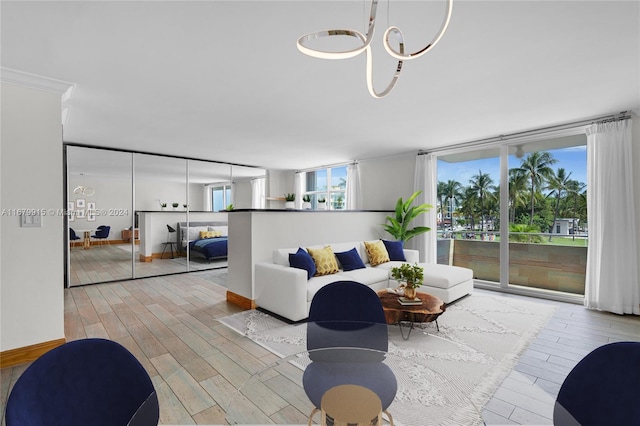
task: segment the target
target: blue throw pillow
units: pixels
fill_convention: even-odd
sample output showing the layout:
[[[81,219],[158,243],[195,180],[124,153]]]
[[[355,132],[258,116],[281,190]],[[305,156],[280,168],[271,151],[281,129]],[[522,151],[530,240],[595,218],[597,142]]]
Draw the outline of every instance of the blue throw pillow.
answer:
[[[351,250],[345,252],[335,253],[342,267],[345,272],[352,270],[366,268],[360,256],[354,246]]]
[[[389,257],[390,261],[406,261],[403,249],[403,241],[394,241],[382,240],[387,250]]]
[[[291,253],[289,255],[289,260],[290,266],[295,268],[307,270],[308,279],[314,276],[316,272],[316,268],[313,259],[306,251],[301,248],[300,247],[295,254]]]

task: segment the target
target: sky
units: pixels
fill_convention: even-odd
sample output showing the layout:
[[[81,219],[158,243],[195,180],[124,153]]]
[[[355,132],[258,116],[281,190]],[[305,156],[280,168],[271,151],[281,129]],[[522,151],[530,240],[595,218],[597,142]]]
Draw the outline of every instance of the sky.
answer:
[[[464,186],[468,186],[471,179],[481,171],[490,175],[494,182],[494,185],[498,185],[500,180],[499,157],[477,160],[458,163],[450,163],[442,161],[438,161],[438,181],[456,180]],[[558,161],[552,167],[556,172],[558,168],[564,168],[567,174],[571,172],[570,179],[579,181],[586,184],[587,180],[586,173],[587,161],[586,146],[579,146],[574,147],[547,151]],[[509,156],[509,168],[518,167],[522,161],[513,156]]]

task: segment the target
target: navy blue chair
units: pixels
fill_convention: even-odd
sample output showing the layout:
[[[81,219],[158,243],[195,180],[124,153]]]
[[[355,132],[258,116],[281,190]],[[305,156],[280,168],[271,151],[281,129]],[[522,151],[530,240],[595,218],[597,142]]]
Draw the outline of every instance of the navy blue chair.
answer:
[[[77,235],[73,228],[69,228],[69,239],[71,247],[73,247],[73,242],[82,238],[78,236]]]
[[[381,361],[388,350],[388,331],[381,301],[376,292],[366,285],[352,281],[339,281],[324,286],[315,294],[311,302],[307,326],[307,348],[313,361],[332,361],[336,362],[349,361]],[[328,359],[324,357],[323,348],[330,348]],[[371,349],[373,351],[361,351],[357,349]],[[344,348],[342,352],[334,350],[337,348]],[[341,352],[345,357],[340,356]],[[348,348],[356,349],[352,351]]]
[[[553,414],[554,426],[624,425],[640,425],[640,406],[638,394],[640,387],[640,342],[616,342],[599,347],[583,358],[566,377],[558,393]]]
[[[356,385],[364,387],[375,393],[380,400],[383,412],[387,414],[389,421],[393,424],[392,418],[387,409],[392,403],[397,391],[397,381],[391,369],[384,362],[388,348],[388,331],[382,304],[376,292],[366,285],[351,281],[339,281],[323,286],[315,295],[311,303],[307,326],[307,348],[311,362],[306,368],[303,374],[303,387],[308,397],[315,407],[309,417],[309,425],[315,413],[319,411],[323,395],[331,388],[342,385]]]
[[[5,418],[7,426],[146,426],[157,425],[159,420],[159,406],[157,396],[149,375],[137,359],[123,346],[113,341],[102,339],[85,339],[66,343],[46,353],[31,364],[15,383],[7,401]]]
[[[96,230],[95,234],[90,237],[99,240],[101,245],[106,241],[108,245],[109,243],[108,239],[110,231],[110,226],[102,225],[96,229]]]

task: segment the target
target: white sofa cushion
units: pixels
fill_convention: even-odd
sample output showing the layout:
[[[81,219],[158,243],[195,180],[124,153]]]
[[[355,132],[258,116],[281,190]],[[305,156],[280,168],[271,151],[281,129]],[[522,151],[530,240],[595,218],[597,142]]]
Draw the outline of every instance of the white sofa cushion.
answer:
[[[377,269],[382,269],[388,271],[389,271],[394,267],[398,267],[405,263],[412,263],[410,262],[394,261],[390,261],[378,265],[372,268]],[[389,272],[386,273],[390,276]]]
[[[424,267],[424,285],[438,288],[447,289],[457,285],[463,282],[468,281],[473,279],[473,271],[470,269],[459,267],[446,265],[421,263],[420,265]]]
[[[314,277],[309,280],[307,284],[307,302],[310,303],[313,297],[318,290],[324,286],[333,282],[347,280],[351,279],[340,273],[337,274],[334,274]]]
[[[289,259],[289,254],[293,254],[297,252],[298,246],[294,248],[277,249],[273,251],[272,259],[273,257],[273,263],[278,264],[284,266],[290,266]]]
[[[347,277],[348,280],[355,281],[369,286],[382,281],[387,282],[389,277],[388,271],[387,270],[368,267],[366,268],[358,269],[350,271],[345,272],[341,271],[340,275]]]

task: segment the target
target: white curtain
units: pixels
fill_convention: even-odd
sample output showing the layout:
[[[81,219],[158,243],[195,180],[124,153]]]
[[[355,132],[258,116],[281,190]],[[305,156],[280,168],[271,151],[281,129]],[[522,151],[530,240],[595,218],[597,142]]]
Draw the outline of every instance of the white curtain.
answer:
[[[420,250],[420,261],[428,263],[437,263],[437,219],[436,215],[437,211],[436,207],[437,197],[437,157],[433,154],[422,154],[417,156],[416,161],[414,184],[414,191],[423,191],[414,201],[414,205],[425,203],[432,205],[434,207],[426,213],[417,217],[413,222],[413,226],[427,226],[431,228],[431,231],[417,236],[408,242],[412,248]]]
[[[294,191],[296,195],[295,204],[295,209],[302,209],[302,198],[305,191],[306,183],[306,172],[296,172],[294,179]]]
[[[260,178],[255,178],[251,180],[252,198],[252,202],[251,209],[265,209],[266,205],[265,188],[265,184],[266,178],[262,177]]]
[[[587,130],[587,188],[588,228],[589,234],[585,291],[585,307],[622,314],[633,314],[640,315],[640,287],[638,267],[638,244],[636,240],[636,222],[638,215],[634,207],[634,187],[632,157],[632,121],[629,119],[618,121],[591,125]]]
[[[361,184],[359,164],[357,162],[347,165],[346,195],[346,210],[358,210],[362,208],[361,195]]]
[[[209,185],[204,185],[203,188],[203,205],[202,207],[203,211],[211,211],[212,209],[212,195],[211,186]]]

